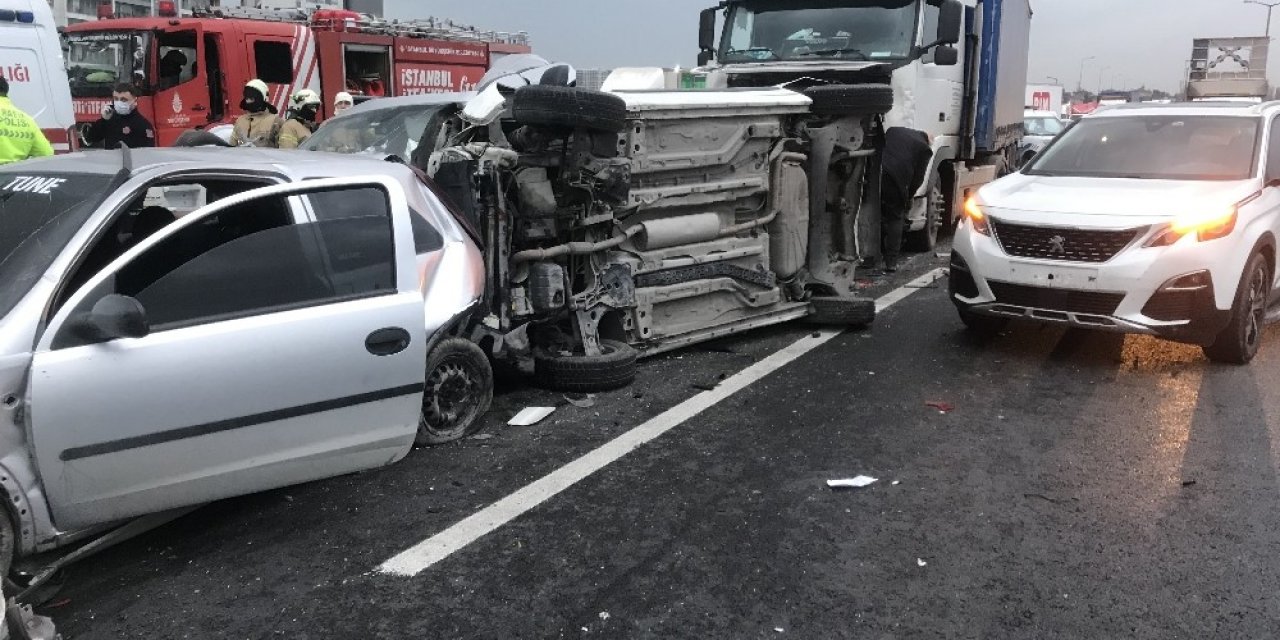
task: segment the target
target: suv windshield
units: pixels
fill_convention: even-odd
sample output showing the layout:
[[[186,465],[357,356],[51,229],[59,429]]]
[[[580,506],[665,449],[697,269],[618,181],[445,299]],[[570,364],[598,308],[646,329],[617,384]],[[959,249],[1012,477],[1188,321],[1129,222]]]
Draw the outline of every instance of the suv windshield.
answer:
[[[141,87],[146,87],[146,56],[152,36],[147,32],[111,31],[107,32],[79,32],[66,34],[67,57],[66,61],[71,90],[74,97],[110,97],[115,84],[129,82]]]
[[[361,153],[397,156],[405,160],[410,160],[432,118],[448,105],[418,105],[398,108],[376,109],[348,115],[328,121],[310,138],[301,147],[306,150],[354,154]]]
[[[847,0],[843,1],[813,0],[804,3],[805,8],[797,8],[795,0],[756,0],[734,5],[730,11],[720,57],[723,63],[834,58],[850,60],[886,60],[908,58],[914,45],[917,19],[917,4],[909,0]]]
[[[1239,180],[1251,177],[1255,173],[1260,121],[1257,117],[1160,115],[1086,118],[1080,122],[1047,148],[1024,172],[1028,175],[1186,180]]]
[[[44,273],[70,240],[82,227],[100,202],[105,199],[112,178],[108,175],[56,173],[23,171],[19,166],[0,170],[0,284],[0,317],[6,316]]]

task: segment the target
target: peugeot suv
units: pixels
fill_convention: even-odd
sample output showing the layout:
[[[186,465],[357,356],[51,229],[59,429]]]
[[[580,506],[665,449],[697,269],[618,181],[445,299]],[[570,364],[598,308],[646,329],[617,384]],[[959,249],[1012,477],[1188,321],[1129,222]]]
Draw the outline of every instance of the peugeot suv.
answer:
[[[1264,325],[1280,317],[1274,304],[1277,281],[1276,238],[1280,233],[1280,111],[1280,102],[1257,105],[1211,104],[1118,107],[1086,118],[1062,135],[1019,172],[984,187],[966,201],[952,256],[950,294],[962,321],[977,333],[1000,331],[1013,317],[1090,329],[1146,334],[1201,345],[1210,360],[1245,365],[1257,354]]]

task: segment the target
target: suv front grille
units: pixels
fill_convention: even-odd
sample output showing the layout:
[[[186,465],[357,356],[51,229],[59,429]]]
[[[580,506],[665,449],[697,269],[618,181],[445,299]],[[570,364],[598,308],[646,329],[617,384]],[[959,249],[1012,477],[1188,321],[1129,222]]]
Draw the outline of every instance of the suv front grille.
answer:
[[[988,281],[997,303],[1015,306],[1071,313],[1099,315],[1113,315],[1126,294],[1036,287],[992,281]]]
[[[1086,230],[1056,227],[1046,227],[1023,225],[990,219],[994,236],[1008,255],[1021,257],[1076,262],[1101,263],[1108,261],[1133,241],[1143,229],[1111,230]]]

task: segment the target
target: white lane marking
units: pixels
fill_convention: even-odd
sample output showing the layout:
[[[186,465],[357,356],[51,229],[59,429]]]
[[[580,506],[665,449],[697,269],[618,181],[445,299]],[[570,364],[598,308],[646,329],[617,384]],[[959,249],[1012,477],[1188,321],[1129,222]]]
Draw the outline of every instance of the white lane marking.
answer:
[[[384,562],[377,570],[383,573],[407,577],[415,576],[477,540],[527,512],[603,468],[783,367],[841,335],[845,331],[831,329],[811,334],[737,373],[712,390],[703,392],[693,397],[459,522],[445,530]],[[939,279],[943,272],[940,268],[876,300],[877,311],[881,313]]]

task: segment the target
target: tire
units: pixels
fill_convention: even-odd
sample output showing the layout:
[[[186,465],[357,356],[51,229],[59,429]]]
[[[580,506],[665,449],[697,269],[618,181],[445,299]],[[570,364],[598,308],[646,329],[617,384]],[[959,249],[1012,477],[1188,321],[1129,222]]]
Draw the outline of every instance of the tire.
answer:
[[[1203,348],[1205,355],[1213,362],[1238,365],[1248,364],[1258,353],[1265,328],[1267,301],[1271,291],[1271,272],[1266,259],[1261,253],[1254,253],[1248,262],[1237,290],[1229,323],[1218,335],[1213,343]]]
[[[483,424],[482,419],[492,402],[494,383],[493,371],[485,354],[478,346],[465,339],[447,337],[432,350],[427,360],[426,387],[415,444],[422,446],[445,444],[474,434]]]
[[[1010,322],[1009,318],[990,316],[975,313],[966,307],[957,306],[957,312],[962,322],[970,333],[980,338],[992,338],[1007,329]]]
[[[178,147],[200,147],[204,146],[223,147],[231,147],[228,143],[216,135],[207,131],[199,130],[187,130],[178,137],[173,146]]]
[[[946,208],[946,200],[941,187],[941,176],[939,172],[935,171],[926,194],[926,216],[925,225],[922,229],[909,233],[906,238],[906,250],[923,253],[935,250],[942,223],[943,212]]]
[[[631,346],[619,341],[601,340],[602,356],[565,355],[540,352],[535,353],[535,381],[541,386],[556,391],[580,393],[590,393],[616,390],[630,385],[636,377],[638,353]]]
[[[834,85],[816,86],[804,91],[804,95],[812,100],[811,111],[816,114],[823,115],[879,115],[887,113],[892,109],[894,102],[893,88],[886,84],[857,84],[855,85]]]
[[[625,101],[617,96],[609,93],[569,87],[534,85],[520,88],[515,94],[513,101],[513,116],[516,121],[526,125],[571,128],[581,127],[593,130],[615,133],[625,130],[627,125],[627,109]]]
[[[17,529],[13,515],[8,507],[0,508],[0,579],[8,581],[17,553]],[[6,594],[6,597],[11,597],[17,594]]]
[[[873,323],[876,317],[875,302],[871,299],[852,297],[815,297],[810,300],[811,313],[806,320],[812,324],[851,327],[866,327]]]

